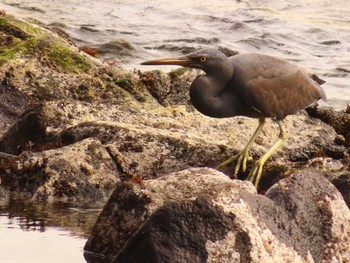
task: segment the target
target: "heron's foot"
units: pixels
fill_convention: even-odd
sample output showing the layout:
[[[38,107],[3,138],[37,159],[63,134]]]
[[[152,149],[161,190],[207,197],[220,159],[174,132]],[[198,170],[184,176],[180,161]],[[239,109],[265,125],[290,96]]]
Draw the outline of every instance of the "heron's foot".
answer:
[[[236,164],[234,173],[233,177],[236,178],[241,167],[242,167],[242,171],[245,172],[247,167],[247,161],[253,160],[251,159],[253,158],[249,156],[248,151],[244,150],[242,152],[234,156],[229,159],[218,165],[216,169],[220,170],[221,169],[226,167],[232,163],[236,161]]]
[[[248,181],[252,182],[255,186],[257,189],[259,184],[259,183],[261,179],[262,174],[262,170],[265,162],[260,159],[254,164],[254,166],[250,172],[247,178]]]

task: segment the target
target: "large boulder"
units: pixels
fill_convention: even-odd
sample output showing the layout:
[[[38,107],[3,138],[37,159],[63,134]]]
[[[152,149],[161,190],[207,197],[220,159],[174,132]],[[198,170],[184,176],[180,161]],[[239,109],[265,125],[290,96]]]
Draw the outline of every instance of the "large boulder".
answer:
[[[85,256],[88,262],[254,262],[347,262],[350,258],[350,244],[347,239],[350,234],[350,212],[339,192],[321,173],[309,171],[298,172],[274,185],[264,196],[258,194],[251,183],[237,180],[231,180],[222,173],[206,168],[192,168],[156,179],[118,185],[101,214],[85,247]]]

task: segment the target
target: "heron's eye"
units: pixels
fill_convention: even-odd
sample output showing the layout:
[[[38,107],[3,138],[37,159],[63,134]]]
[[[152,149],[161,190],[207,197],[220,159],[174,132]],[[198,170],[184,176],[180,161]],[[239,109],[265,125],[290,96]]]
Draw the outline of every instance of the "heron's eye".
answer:
[[[203,62],[201,63],[206,62],[207,58],[205,57],[200,57],[200,62]]]

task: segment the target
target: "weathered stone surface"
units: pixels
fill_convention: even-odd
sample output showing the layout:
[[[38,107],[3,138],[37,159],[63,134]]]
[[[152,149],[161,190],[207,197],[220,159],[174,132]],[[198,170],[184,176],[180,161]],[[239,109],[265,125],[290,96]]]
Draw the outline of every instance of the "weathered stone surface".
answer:
[[[298,172],[277,184],[268,191],[265,196],[257,195],[253,185],[243,181],[231,180],[215,170],[200,168],[202,169],[189,169],[153,180],[149,180],[118,187],[101,214],[85,247],[88,262],[98,262],[95,255],[99,255],[100,262],[262,262],[346,262],[350,259],[350,245],[348,238],[350,234],[350,212],[339,192],[322,174],[309,171]],[[127,217],[128,223],[121,224]],[[132,203],[137,204],[133,209]]]
[[[86,257],[92,259],[91,263],[98,259],[101,260],[111,261],[121,249],[132,235],[137,231],[144,221],[160,207],[168,203],[193,201],[199,196],[217,196],[225,190],[230,191],[239,190],[239,184],[244,189],[256,193],[255,189],[250,183],[242,181],[233,181],[223,174],[211,169],[201,168],[187,170],[170,175],[164,176],[155,180],[145,180],[138,183],[132,183],[120,185],[116,188],[96,223],[93,233],[85,246],[85,250],[87,250]],[[136,203],[135,208],[131,205]],[[120,209],[121,205],[124,209]]]
[[[2,136],[5,131],[10,127],[28,107],[30,102],[29,96],[22,93],[10,86],[4,83],[0,83],[0,135]]]
[[[338,139],[338,143],[346,145],[348,148],[350,145],[350,105],[348,105],[347,109],[346,109],[342,111],[335,111],[331,108],[324,108],[312,107],[308,109],[309,114],[314,117],[316,117],[320,119],[326,123],[332,126],[336,131],[336,132],[345,137],[342,139]]]
[[[331,179],[331,181],[338,190],[342,195],[344,199],[344,200],[350,209],[350,173],[345,173],[337,177]]]
[[[38,104],[28,109],[23,113],[18,121],[4,134],[0,140],[0,151],[2,152],[16,155],[19,154],[26,149],[30,149],[31,145],[40,143],[45,137],[46,133],[47,121],[43,105]]]
[[[279,226],[290,234],[290,241],[295,250],[304,258],[310,254],[315,262],[346,262],[350,260],[350,244],[349,240],[350,234],[350,212],[342,196],[336,189],[322,174],[308,171],[304,172],[301,171],[294,174],[289,178],[281,181],[268,190],[266,197],[270,198],[275,204],[286,212],[288,219],[295,225],[295,229],[285,224]]]
[[[138,117],[133,115],[127,116],[117,109],[111,109],[119,116],[123,116],[123,122],[118,121],[108,122],[86,122],[69,128],[62,133],[62,142],[71,143],[91,136],[98,137],[102,142],[115,145],[125,158],[125,172],[145,178],[152,178],[193,166],[202,166],[213,167],[243,148],[257,124],[256,120],[239,117],[233,119],[219,120],[206,117],[196,112],[184,112],[179,116],[173,114],[166,109],[162,109],[162,112],[152,110],[140,111]],[[306,115],[301,115],[290,116],[284,121],[288,134],[287,142],[278,153],[271,158],[272,166],[277,167],[281,165],[295,166],[299,168],[301,163],[304,167],[309,160],[321,156],[336,155],[340,158],[345,156],[346,150],[343,146],[338,146],[333,142],[336,134],[332,128],[315,119],[309,119]],[[272,145],[278,135],[276,124],[268,122],[262,136],[260,136],[251,151],[252,156],[256,159]],[[277,178],[289,171],[272,169],[271,173],[277,173]],[[231,176],[234,166],[227,168],[224,172]],[[339,166],[339,169],[344,169],[344,166]],[[324,167],[319,163],[320,169]],[[266,169],[269,171],[269,164]],[[241,174],[242,178],[246,175]]]
[[[2,180],[2,186],[13,191],[21,193],[30,193],[33,199],[51,199],[76,201],[99,200],[103,200],[109,197],[109,193],[114,189],[115,183],[119,181],[118,174],[113,161],[106,150],[98,140],[90,138],[77,143],[57,149],[34,153],[35,152],[25,153],[18,156],[1,156],[9,161],[1,163],[0,172]]]
[[[193,201],[185,201],[166,204],[155,212],[142,226],[122,250],[113,262],[146,262],[207,262],[208,258],[208,253],[206,247],[207,242],[216,242],[221,240],[228,235],[228,231],[235,228],[233,215],[226,215],[222,209],[213,205],[211,201],[205,197],[199,197]],[[240,234],[235,241],[234,245],[243,241],[248,237],[245,232]],[[249,254],[245,255],[244,251],[238,251],[242,253],[242,259],[249,263],[250,258]],[[241,248],[249,252],[249,244],[244,244]],[[239,237],[243,240],[237,240]]]
[[[132,234],[136,232],[147,216],[147,206],[151,200],[145,194],[134,192],[132,184],[119,183],[110,197],[106,205],[100,215],[95,226],[94,234],[90,237],[86,245],[88,251],[85,256],[86,258],[90,258],[91,262],[111,262],[116,254],[124,245],[131,236]]]

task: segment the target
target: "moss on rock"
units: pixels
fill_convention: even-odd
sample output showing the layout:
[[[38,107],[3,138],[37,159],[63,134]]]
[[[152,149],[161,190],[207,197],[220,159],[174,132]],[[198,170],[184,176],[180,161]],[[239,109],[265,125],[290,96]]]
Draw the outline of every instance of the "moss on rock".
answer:
[[[68,47],[56,44],[51,44],[51,47],[48,53],[48,56],[53,65],[56,65],[64,72],[70,73],[68,72],[78,73],[86,71],[90,69],[91,67],[91,62],[90,62],[83,56],[78,53],[73,51]]]
[[[1,48],[0,53],[0,66],[14,59],[29,56],[39,59],[39,61],[53,68],[66,73],[77,73],[84,72],[90,69],[93,63],[87,59],[76,51],[75,48],[63,39],[59,37],[54,36],[53,33],[41,27],[31,24],[25,22],[6,15],[0,19],[0,34],[2,41],[0,41]]]

